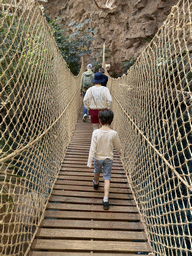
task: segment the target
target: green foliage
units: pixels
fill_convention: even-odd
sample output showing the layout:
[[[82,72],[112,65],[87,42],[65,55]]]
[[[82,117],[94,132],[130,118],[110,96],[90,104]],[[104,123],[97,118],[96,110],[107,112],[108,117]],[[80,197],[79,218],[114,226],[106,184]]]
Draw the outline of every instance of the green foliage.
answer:
[[[0,88],[1,95],[0,104],[0,136],[1,134],[0,142],[0,157],[4,154],[8,155],[14,151],[22,141],[21,140],[20,133],[24,133],[25,129],[23,122],[23,120],[26,116],[26,112],[22,108],[23,94],[26,90],[27,86],[32,85],[31,76],[30,74],[33,66],[40,67],[38,61],[33,57],[37,55],[37,51],[40,40],[38,32],[38,29],[34,32],[35,36],[32,35],[28,36],[29,30],[29,25],[25,19],[16,15],[8,14],[5,16],[0,10],[0,20],[1,24],[0,31]],[[8,194],[6,189],[3,184],[3,182],[8,183],[14,182],[16,179],[22,177],[16,174],[18,169],[16,161],[12,161],[12,165],[10,165],[10,160],[8,160],[6,164],[12,173],[13,174],[5,173],[2,165],[0,165],[1,172],[0,173],[0,192],[1,190],[0,198],[1,202],[5,203],[8,202],[12,202],[12,197]],[[18,121],[18,119],[21,120],[19,133],[15,125]],[[18,116],[12,116],[15,111]]]
[[[129,70],[131,66],[133,66],[136,60],[134,57],[132,57],[128,60],[130,61],[125,61],[123,65],[125,69],[125,71],[126,73],[128,69]]]
[[[26,84],[30,85],[33,83],[31,77],[34,67],[42,76],[44,72],[41,67],[41,58],[37,58],[38,54],[38,49],[42,46],[41,41],[42,37],[40,31],[41,27],[34,28],[32,35],[30,32],[31,28],[29,23],[23,18],[16,15],[9,14],[5,16],[0,10],[0,21],[2,25],[0,29],[0,73],[1,81],[0,85],[1,97],[1,102],[2,106],[6,104],[12,104],[6,100],[12,98],[14,98],[13,94],[20,90],[21,91],[21,87],[26,87]],[[43,51],[47,51],[44,48]],[[9,96],[12,95],[12,97]],[[19,105],[19,99],[18,102]]]
[[[90,59],[90,63],[92,64],[94,68],[94,72],[98,72],[99,68],[103,67],[102,66],[103,56],[103,49],[99,49],[101,50],[98,50],[96,54],[94,54],[94,56]],[[109,49],[107,48],[105,48],[105,59],[107,62],[108,56],[110,53]]]
[[[120,62],[111,64],[110,69],[108,71],[109,75],[114,78],[116,78],[120,77],[124,74],[126,74],[128,69],[133,65],[135,64],[136,60],[135,58],[131,57],[129,61],[126,61],[123,63]],[[102,62],[103,54],[103,50],[99,51],[94,57],[94,58],[91,59],[91,63],[92,63],[95,69],[95,72],[98,72],[99,68],[103,66],[101,64]],[[110,52],[108,48],[105,48],[105,58],[107,62],[108,56],[109,54],[110,56]]]
[[[23,40],[20,40],[23,36],[24,33],[22,33],[21,29],[17,29],[19,28],[17,16],[14,20],[11,16],[6,16],[4,19],[2,12],[0,12],[0,18],[2,25],[0,29],[0,41],[1,45],[0,50],[0,58],[1,60],[0,65],[1,85],[5,85],[6,86],[5,91],[7,94],[11,94],[11,89],[14,85],[14,80],[16,79],[15,74],[15,66],[17,65],[19,54],[21,53],[23,44]],[[6,94],[5,96],[4,92],[2,96],[5,101],[6,99]],[[9,81],[9,84],[6,83]],[[2,90],[2,86],[0,89]]]
[[[123,63],[119,62],[121,63],[114,63],[111,65],[109,70],[108,71],[108,72],[111,77],[116,78],[121,77],[124,73],[125,75],[125,66],[124,68]]]
[[[161,49],[160,56],[157,60],[156,66],[162,71],[161,77],[166,77],[167,86],[170,87],[170,86],[175,87],[180,90],[182,89],[186,91],[192,91],[192,75],[190,61],[192,57],[192,50],[188,51],[184,50],[180,53],[181,52],[173,52],[171,51],[172,47],[172,43],[168,43]]]
[[[33,72],[33,69],[36,69],[36,77],[39,74],[44,75],[40,64],[41,58],[37,58],[38,54],[38,50],[41,46],[41,41],[42,37],[40,31],[41,27],[39,25],[33,29],[33,33],[30,34],[30,25],[24,18],[10,14],[5,16],[0,10],[0,21],[2,25],[0,29],[0,73],[1,81],[0,85],[1,97],[0,107],[1,111],[0,120],[0,124],[1,132],[4,133],[4,138],[1,138],[0,143],[0,149],[4,152],[10,153],[17,147],[17,143],[13,143],[11,137],[15,137],[16,141],[20,139],[18,134],[13,125],[18,122],[17,118],[23,119],[26,118],[26,112],[22,107],[22,102],[24,105],[25,98],[23,97],[23,93],[29,93],[28,88],[34,88],[34,81],[32,76]],[[13,117],[13,113],[17,109],[18,116]],[[21,127],[20,132],[21,133],[26,129]]]
[[[9,182],[9,184],[14,182],[15,183],[17,179],[23,179],[23,177],[22,176],[9,173],[0,172],[0,189],[1,193],[0,196],[0,200],[3,206],[3,210],[5,211],[9,211],[10,204],[13,204],[13,199],[11,195],[10,196],[7,190],[3,184],[3,183],[8,184]],[[11,167],[10,165],[9,167]],[[1,209],[2,211],[2,208]]]
[[[72,31],[70,35],[66,35],[66,28],[62,29],[62,25],[57,23],[59,19],[53,20],[52,20],[50,16],[45,13],[44,15],[45,15],[47,21],[51,28],[51,30],[55,39],[62,56],[65,60],[68,66],[73,74],[76,75],[79,73],[80,67],[80,58],[84,55],[91,54],[90,46],[93,39],[94,39],[94,35],[96,31],[96,28],[91,28],[87,27],[91,19],[87,19],[82,23],[78,23],[75,21],[71,22],[68,26],[71,30]]]
[[[146,42],[151,42],[152,38],[151,37],[147,37],[142,39]]]

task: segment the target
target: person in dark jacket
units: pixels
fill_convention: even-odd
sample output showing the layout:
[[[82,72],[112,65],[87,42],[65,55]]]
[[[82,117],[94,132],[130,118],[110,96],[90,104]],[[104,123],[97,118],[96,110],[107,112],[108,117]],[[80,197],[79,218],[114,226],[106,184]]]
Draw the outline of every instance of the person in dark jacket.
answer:
[[[102,84],[102,86],[106,86],[108,81],[108,77],[105,75],[104,74],[105,72],[103,68],[100,68],[99,71],[100,72],[102,73],[103,77],[105,80]]]

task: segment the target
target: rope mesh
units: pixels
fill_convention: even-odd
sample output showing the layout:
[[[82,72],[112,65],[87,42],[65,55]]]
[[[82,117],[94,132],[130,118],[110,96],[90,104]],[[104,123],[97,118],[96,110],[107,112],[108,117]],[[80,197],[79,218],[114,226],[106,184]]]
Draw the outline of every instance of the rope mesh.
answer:
[[[0,255],[24,255],[40,222],[44,210],[64,156],[75,126],[81,101],[79,94],[79,88],[81,73],[76,78],[71,74],[62,58],[39,6],[35,1],[9,1],[0,2],[0,83],[0,169],[0,229],[1,233],[0,242]]]
[[[187,0],[183,0],[173,7],[170,14],[156,35],[148,46],[140,56],[135,64],[127,74],[116,80],[110,78],[108,86],[113,96],[113,104],[112,108],[115,113],[115,119],[112,127],[118,131],[123,147],[122,160],[134,193],[137,202],[148,232],[155,255],[184,256],[192,255],[192,152],[192,134],[191,130],[192,126],[191,122],[192,112],[192,63],[192,2]]]

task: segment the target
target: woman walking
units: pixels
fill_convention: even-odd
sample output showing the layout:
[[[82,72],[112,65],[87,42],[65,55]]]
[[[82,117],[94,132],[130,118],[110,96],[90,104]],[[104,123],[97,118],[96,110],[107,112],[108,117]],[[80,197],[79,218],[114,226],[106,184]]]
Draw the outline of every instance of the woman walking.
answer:
[[[93,130],[98,129],[99,127],[99,123],[98,114],[100,110],[105,109],[109,109],[111,105],[112,101],[112,98],[109,89],[106,87],[101,85],[105,80],[102,73],[101,72],[97,72],[94,76],[93,83],[96,84],[87,90],[83,100],[84,104],[87,109],[90,109],[91,121],[91,122],[93,125]]]

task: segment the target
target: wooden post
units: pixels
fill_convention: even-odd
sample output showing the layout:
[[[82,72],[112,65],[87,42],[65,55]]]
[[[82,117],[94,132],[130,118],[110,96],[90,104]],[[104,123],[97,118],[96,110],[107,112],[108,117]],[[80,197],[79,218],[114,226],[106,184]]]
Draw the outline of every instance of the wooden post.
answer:
[[[103,61],[102,66],[104,69],[106,73],[105,57],[105,42],[103,45]]]
[[[82,58],[82,62],[81,67],[82,65],[82,70],[84,73],[85,69],[85,56],[83,54]]]

